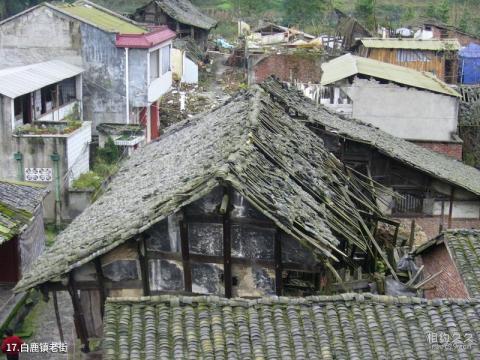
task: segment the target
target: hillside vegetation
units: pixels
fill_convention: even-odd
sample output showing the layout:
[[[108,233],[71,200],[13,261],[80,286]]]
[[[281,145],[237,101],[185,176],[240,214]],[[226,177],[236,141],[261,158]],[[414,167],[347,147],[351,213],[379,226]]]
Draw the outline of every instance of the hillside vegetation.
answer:
[[[397,27],[415,24],[424,19],[434,19],[457,27],[466,32],[480,35],[480,0],[474,0],[262,0],[193,0],[193,2],[211,15],[217,17],[220,22],[219,30],[229,30],[225,24],[241,18],[254,23],[262,19],[275,21],[286,25],[297,26],[313,33],[328,32],[332,27],[330,14],[333,8],[338,8],[348,14],[356,16],[367,26],[373,29],[377,24]],[[131,13],[137,8],[149,2],[151,0],[93,0],[99,4],[124,14]],[[43,0],[0,0],[0,19],[10,16],[38,3]],[[70,2],[73,0],[64,0]]]

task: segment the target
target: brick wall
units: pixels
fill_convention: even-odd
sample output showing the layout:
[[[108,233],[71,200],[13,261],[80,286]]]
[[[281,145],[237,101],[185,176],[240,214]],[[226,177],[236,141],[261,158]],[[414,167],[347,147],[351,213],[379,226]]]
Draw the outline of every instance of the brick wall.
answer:
[[[452,157],[458,160],[462,160],[462,143],[458,143],[436,142],[423,142],[411,141],[418,145],[436,152]]]
[[[426,285],[424,294],[427,299],[438,298],[468,298],[468,293],[462,279],[456,268],[454,263],[449,254],[445,244],[442,243],[427,250],[423,253],[421,257],[424,267],[423,273],[425,278],[436,273],[441,270],[444,270],[440,275]]]
[[[322,73],[321,69],[322,59],[320,55],[316,54],[272,54],[267,57],[257,62],[250,71],[251,77],[251,83],[259,83],[263,81],[271,75],[274,75],[282,81],[287,81],[296,80],[300,82],[305,82],[320,83]]]
[[[426,234],[429,240],[439,234],[439,229],[441,222],[441,216],[430,216],[428,217],[416,217],[415,220],[416,224],[421,227]],[[469,229],[473,228],[476,229],[480,229],[480,219],[457,219],[453,218],[451,229]],[[446,215],[443,222],[445,230],[448,225],[448,218]],[[409,219],[412,220],[413,218]]]

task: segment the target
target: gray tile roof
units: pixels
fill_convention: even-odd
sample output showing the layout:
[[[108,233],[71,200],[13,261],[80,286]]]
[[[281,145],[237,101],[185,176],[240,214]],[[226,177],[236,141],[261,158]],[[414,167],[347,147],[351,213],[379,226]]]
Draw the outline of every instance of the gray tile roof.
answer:
[[[217,22],[216,20],[211,18],[203,13],[194,5],[188,0],[155,0],[156,4],[166,13],[171,17],[184,24],[192,25],[199,28],[206,29],[210,29],[216,26]]]
[[[344,195],[344,191],[355,192],[352,187],[344,187],[350,182],[338,160],[324,148],[323,143],[307,128],[291,118],[258,87],[250,91],[240,94],[210,113],[203,114],[170,127],[160,139],[135,152],[123,165],[103,195],[72,222],[68,228],[59,235],[54,245],[45,252],[16,286],[19,291],[62,276],[71,270],[109,251],[190,203],[200,198],[222,183],[230,184],[260,211],[284,231],[315,250],[320,257],[339,258],[337,234],[356,244],[361,249],[366,249],[366,241],[358,231],[360,214],[356,206],[352,206],[350,195]]]
[[[448,247],[452,255],[458,270],[462,278],[470,296],[475,297],[480,297],[480,230],[449,230],[444,233],[444,237],[446,238]]]
[[[0,180],[0,244],[4,243],[20,233],[33,217],[34,211],[41,202],[46,194],[46,190],[44,186],[30,183],[6,180]]]
[[[433,177],[440,179],[469,191],[480,196],[480,171],[457,160],[421,147],[385,132],[370,125],[357,120],[343,118],[328,111],[323,107],[318,106],[295,90],[288,90],[279,82],[273,79],[268,79],[261,86],[274,97],[306,117],[305,122],[321,125],[333,133],[338,133],[340,136],[370,145],[385,155],[408,165]]]
[[[344,294],[335,296],[319,296],[304,298],[265,298],[256,300],[236,299],[224,299],[213,297],[181,297],[165,296],[135,299],[108,299],[105,313],[103,351],[105,360],[122,359],[140,360],[147,359],[371,359],[480,359],[480,304],[478,300],[442,300],[430,301],[418,298],[381,296],[368,294]],[[448,341],[451,346],[454,339],[466,347],[446,350],[437,347],[440,341]]]

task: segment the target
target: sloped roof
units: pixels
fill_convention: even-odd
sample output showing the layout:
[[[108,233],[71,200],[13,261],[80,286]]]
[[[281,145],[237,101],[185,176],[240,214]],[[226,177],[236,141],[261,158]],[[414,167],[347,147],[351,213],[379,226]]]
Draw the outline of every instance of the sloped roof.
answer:
[[[455,229],[451,230],[447,230],[437,237],[420,246],[414,253],[421,254],[427,249],[438,244],[442,243],[446,244],[455,263],[456,267],[462,278],[469,294],[472,297],[480,298],[480,230],[466,229]]]
[[[327,85],[354,75],[359,74],[370,76],[380,79],[391,81],[396,83],[447,95],[451,96],[460,97],[460,94],[445,83],[430,73],[417,71],[406,67],[387,63],[367,58],[346,54],[321,65],[323,72],[321,83],[323,85]]]
[[[7,68],[0,71],[0,94],[4,95],[11,98],[15,98],[22,95],[27,94],[44,87],[78,75],[84,72],[82,68],[69,64],[59,60],[54,60],[50,61],[19,67]]]
[[[363,38],[359,40],[364,47],[369,48],[396,49],[426,50],[433,51],[454,51],[459,50],[461,46],[457,39],[433,39],[425,40],[406,38]]]
[[[44,186],[23,182],[4,180],[0,180],[0,244],[6,242],[22,232],[24,228],[32,219],[34,211],[41,202],[46,194],[46,190]]]
[[[176,37],[176,33],[168,28],[167,26],[162,26],[147,34],[116,34],[116,46],[124,48],[150,48],[173,39]]]
[[[480,300],[429,300],[417,298],[381,296],[369,294],[343,294],[334,296],[315,296],[304,298],[273,297],[254,300],[205,297],[160,296],[136,299],[126,298],[108,298],[105,310],[103,354],[105,360],[120,359],[179,359],[188,358],[217,359],[381,359],[452,359],[478,357]],[[449,334],[449,346],[455,338],[464,348],[442,349],[439,344],[441,333]]]
[[[339,255],[337,233],[366,251],[366,240],[358,233],[360,213],[356,206],[352,206],[350,194],[355,191],[345,185],[350,183],[339,161],[325,149],[322,142],[305,126],[291,119],[287,113],[256,86],[251,91],[240,94],[210,113],[203,114],[170,127],[160,139],[135,152],[123,165],[103,195],[72,222],[57,238],[54,245],[45,252],[18,284],[17,290],[23,290],[60,276],[111,250],[192,202],[204,196],[220,184],[227,182],[281,229],[305,245],[311,246],[319,257],[335,259]]]
[[[86,0],[80,0],[71,4],[67,3],[62,3],[46,4],[49,6],[63,13],[78,19],[89,24],[97,27],[105,31],[113,33],[130,34],[142,34],[148,32],[147,30],[128,18]]]
[[[156,0],[155,3],[166,13],[171,17],[175,19],[179,22],[185,24],[208,30],[216,26],[218,22],[203,13],[194,5],[188,0]]]
[[[321,125],[331,132],[336,133],[340,136],[370,145],[382,153],[407,165],[431,176],[462,188],[480,196],[480,171],[452,158],[432,151],[387,133],[375,127],[357,120],[342,118],[315,104],[297,91],[288,89],[275,79],[270,78],[260,85],[277,99],[306,117],[305,122]]]

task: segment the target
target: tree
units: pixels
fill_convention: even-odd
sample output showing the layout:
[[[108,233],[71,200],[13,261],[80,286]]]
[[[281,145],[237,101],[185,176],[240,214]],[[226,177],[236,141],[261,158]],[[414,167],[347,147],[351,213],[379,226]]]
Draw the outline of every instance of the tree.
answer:
[[[441,21],[445,23],[447,23],[449,19],[450,8],[450,4],[449,0],[444,0],[438,5],[436,4],[432,1],[428,4],[426,12],[427,16],[433,19],[436,19]]]
[[[285,14],[284,19],[289,25],[296,25],[300,27],[310,26],[314,26],[319,24],[322,20],[327,1],[323,0],[284,0],[284,10]]]
[[[377,26],[376,19],[376,0],[357,0],[355,7],[355,11],[356,15],[365,25],[365,26],[371,30],[375,30]]]

